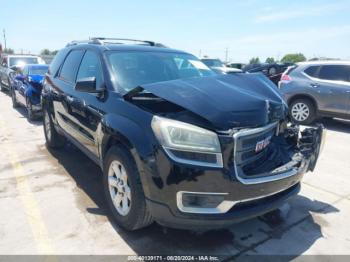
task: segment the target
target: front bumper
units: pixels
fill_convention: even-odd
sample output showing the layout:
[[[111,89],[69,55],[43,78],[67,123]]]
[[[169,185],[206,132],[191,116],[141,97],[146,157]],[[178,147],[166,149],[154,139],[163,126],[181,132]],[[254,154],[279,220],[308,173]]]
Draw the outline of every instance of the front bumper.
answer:
[[[228,227],[236,223],[259,216],[276,209],[283,205],[288,199],[296,195],[300,190],[300,183],[298,183],[288,189],[274,195],[255,200],[251,200],[237,204],[236,207],[229,212],[223,214],[207,215],[209,214],[180,216],[173,214],[169,208],[164,204],[148,200],[147,203],[150,210],[155,220],[161,225],[173,228],[192,230],[208,230],[224,228]]]
[[[158,150],[156,157],[138,164],[141,170],[141,175],[148,206],[154,219],[159,223],[165,226],[188,229],[198,228],[204,230],[229,226],[234,223],[263,214],[279,207],[288,199],[299,192],[301,179],[306,172],[314,169],[316,163],[324,141],[323,127],[307,128],[299,133],[296,141],[297,145],[293,152],[293,160],[262,177],[246,178],[239,177],[234,161],[229,161],[236,147],[225,146],[223,154],[225,164],[223,168],[213,168],[193,166],[175,163],[162,150]],[[184,192],[198,194],[222,194],[222,202],[215,206],[206,207],[186,206],[182,205],[180,196]],[[251,183],[246,181],[255,181]]]

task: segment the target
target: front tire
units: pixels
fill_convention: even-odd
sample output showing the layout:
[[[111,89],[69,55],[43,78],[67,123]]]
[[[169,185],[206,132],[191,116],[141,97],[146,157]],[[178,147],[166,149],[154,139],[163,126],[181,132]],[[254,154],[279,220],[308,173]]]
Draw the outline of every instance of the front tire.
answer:
[[[316,116],[316,112],[314,104],[308,99],[303,98],[301,99],[297,99],[293,101],[290,105],[290,115],[294,123],[301,124],[307,125],[310,124],[315,120]]]
[[[28,118],[29,121],[30,119],[30,121],[34,120],[34,115],[32,107],[32,102],[31,104],[30,98],[26,98],[26,106]]]
[[[56,130],[53,123],[50,115],[47,110],[43,108],[43,125],[46,142],[46,145],[50,148],[62,148],[65,144],[66,140],[64,136],[60,135]]]
[[[146,202],[137,168],[133,159],[128,150],[121,147],[113,146],[109,150],[105,158],[104,165],[103,184],[107,202],[114,220],[119,225],[125,229],[131,231],[139,229],[150,225],[153,221],[150,213],[147,208]]]

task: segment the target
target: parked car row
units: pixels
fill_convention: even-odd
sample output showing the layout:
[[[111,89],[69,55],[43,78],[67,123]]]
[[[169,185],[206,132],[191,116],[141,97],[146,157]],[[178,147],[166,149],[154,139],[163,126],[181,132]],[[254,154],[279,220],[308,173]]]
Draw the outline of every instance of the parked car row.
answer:
[[[48,66],[40,57],[31,55],[1,55],[0,78],[0,89],[3,91],[7,90],[11,95],[14,108],[20,106],[26,107],[28,112],[28,117],[31,121],[37,114],[41,112],[41,103],[40,101],[43,78],[48,70]]]
[[[128,230],[135,230],[147,226],[153,222],[169,227],[204,230],[225,227],[242,220],[263,214],[277,208],[300,191],[300,181],[305,173],[314,169],[323,144],[323,126],[301,128],[289,121],[287,105],[277,87],[262,74],[217,74],[192,54],[168,48],[149,41],[97,38],[79,42],[72,42],[58,52],[51,64],[44,80],[41,98],[43,117],[43,128],[47,146],[56,149],[62,148],[68,140],[75,145],[103,170],[103,189],[112,216],[118,225]],[[37,72],[45,69],[28,64],[16,79],[21,86],[32,85]],[[12,94],[15,103],[20,103],[21,88],[17,86]]]
[[[255,73],[260,72],[267,76],[271,81],[277,85],[281,78],[282,74],[288,67],[294,65],[291,63],[259,63],[255,64],[251,64],[247,65],[242,69],[244,72],[251,73]]]

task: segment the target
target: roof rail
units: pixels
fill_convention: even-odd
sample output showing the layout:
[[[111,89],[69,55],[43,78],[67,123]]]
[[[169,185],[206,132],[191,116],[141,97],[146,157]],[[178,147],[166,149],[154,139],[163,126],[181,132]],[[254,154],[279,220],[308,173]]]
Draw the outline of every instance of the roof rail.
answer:
[[[161,47],[166,47],[165,45],[153,41],[143,40],[132,39],[124,38],[115,38],[97,37],[90,37],[89,40],[76,40],[72,41],[66,45],[66,47],[74,45],[83,44],[96,44],[100,45],[107,44],[125,44],[122,42],[134,42],[142,44],[140,45],[145,44],[150,46]]]

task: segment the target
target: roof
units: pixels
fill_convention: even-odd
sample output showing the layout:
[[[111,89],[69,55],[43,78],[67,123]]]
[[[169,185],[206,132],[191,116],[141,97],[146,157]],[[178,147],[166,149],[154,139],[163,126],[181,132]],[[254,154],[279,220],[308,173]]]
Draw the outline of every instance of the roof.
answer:
[[[83,43],[85,44],[81,44],[71,45],[65,48],[73,48],[73,49],[77,48],[77,49],[82,47],[85,48],[92,48],[104,51],[114,50],[117,51],[134,51],[151,52],[151,51],[158,52],[162,52],[177,53],[190,54],[188,53],[183,51],[165,47],[150,46],[146,45],[128,44],[106,44],[100,45],[92,43]]]
[[[7,54],[4,56],[9,57],[40,57],[36,55],[28,55],[14,54]]]
[[[168,52],[187,53],[183,51],[165,47],[148,46],[144,45],[135,45],[117,44],[107,44],[101,47],[105,47],[108,50],[121,50],[128,51],[126,50],[135,51],[147,51]]]
[[[323,60],[319,61],[312,61],[300,62],[296,64],[300,66],[309,65],[350,65],[350,61],[342,60]]]
[[[118,38],[93,37],[92,37],[88,40],[75,40],[67,44],[66,47],[71,48],[80,47],[85,47],[93,48],[104,51],[111,50],[135,51],[144,51],[144,52],[148,51],[167,52],[186,53],[186,52],[169,48],[162,44],[153,41],[132,39]]]

